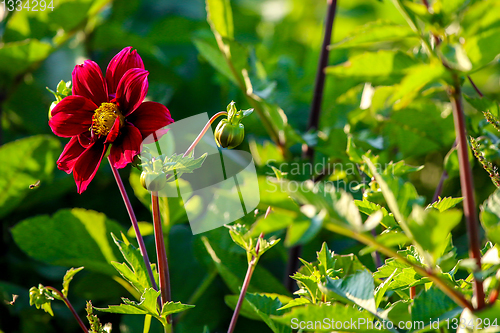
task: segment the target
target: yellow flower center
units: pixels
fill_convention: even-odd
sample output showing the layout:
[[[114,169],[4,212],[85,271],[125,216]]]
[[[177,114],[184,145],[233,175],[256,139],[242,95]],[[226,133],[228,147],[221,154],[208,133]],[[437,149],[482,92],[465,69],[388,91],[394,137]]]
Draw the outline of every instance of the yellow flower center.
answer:
[[[112,103],[102,103],[100,107],[96,109],[92,118],[92,129],[95,134],[100,135],[107,135],[111,130],[116,119],[116,118],[120,118],[120,129],[124,124],[124,117],[119,110],[116,104]]]

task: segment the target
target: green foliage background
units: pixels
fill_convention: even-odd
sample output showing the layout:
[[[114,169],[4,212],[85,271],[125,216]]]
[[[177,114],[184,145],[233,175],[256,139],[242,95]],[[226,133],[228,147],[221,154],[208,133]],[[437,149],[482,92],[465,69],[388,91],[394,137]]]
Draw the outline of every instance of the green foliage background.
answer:
[[[86,266],[73,280],[70,296],[80,314],[89,298],[98,307],[119,303],[121,295],[131,298],[138,296],[121,285],[110,261],[122,260],[109,233],[126,233],[130,225],[124,206],[108,165],[104,163],[87,191],[78,196],[72,177],[56,169],[55,163],[66,141],[52,135],[47,122],[47,113],[53,97],[44,87],[55,88],[60,80],[70,80],[73,67],[89,57],[104,69],[111,57],[124,47],[132,46],[138,50],[149,73],[149,98],[166,105],[176,121],[203,112],[213,114],[224,109],[231,99],[242,109],[252,107],[239,89],[235,78],[216,55],[217,45],[209,26],[204,1],[76,0],[72,1],[54,0],[54,11],[34,12],[4,12],[0,24],[0,223],[0,332],[78,332],[79,328],[61,301],[53,304],[55,318],[28,305],[28,288],[39,283],[59,287],[62,276],[69,267]],[[408,176],[428,205],[445,167],[449,175],[442,195],[460,197],[457,155],[449,152],[455,137],[451,111],[445,89],[432,81],[443,76],[441,69],[431,64],[413,67],[422,55],[418,49],[418,39],[391,1],[367,0],[339,1],[332,43],[344,42],[331,49],[319,135],[305,133],[321,44],[326,3],[319,0],[231,0],[234,28],[219,27],[238,42],[232,49],[235,62],[248,60],[237,58],[248,50],[249,74],[255,93],[274,111],[278,104],[288,119],[288,156],[281,155],[256,115],[245,119],[246,141],[242,148],[252,150],[261,175],[274,175],[269,165],[278,167],[285,158],[301,164],[301,142],[316,142],[316,162],[321,163],[325,157],[339,163],[347,163],[347,132],[358,147],[379,154],[381,163],[404,159],[406,164],[426,167]],[[176,332],[201,332],[206,324],[214,332],[225,331],[232,312],[224,295],[237,294],[246,270],[246,254],[232,243],[226,229],[221,228],[199,236],[192,235],[179,203],[173,201],[163,217],[170,221],[168,244],[173,300],[189,304],[194,291],[205,281],[209,286],[177,325]],[[253,229],[256,236],[270,226],[270,232],[285,239],[262,258],[252,281],[250,292],[266,292],[291,296],[282,284],[289,246],[304,243],[302,258],[313,262],[324,240],[335,253],[358,253],[362,245],[320,228],[311,228],[312,222],[284,214],[270,217],[269,223],[258,220]],[[467,53],[474,66],[470,76],[490,100],[500,100],[500,65],[497,60],[486,66],[498,52],[500,5],[498,1],[443,1],[440,20],[452,22],[460,12],[468,48]],[[122,173],[140,221],[151,222],[147,193],[138,185],[139,174],[127,167]],[[102,322],[113,322],[113,332],[141,332],[143,323],[138,316],[118,316],[99,313]],[[483,202],[495,189],[481,165],[475,164],[473,169],[477,202]],[[474,107],[474,101],[465,104],[470,134],[494,133]],[[261,212],[270,204],[293,211],[286,194],[267,196],[263,186]],[[270,332],[265,323],[240,317],[237,332]],[[463,222],[453,231],[459,258],[467,255]],[[377,87],[370,107],[362,110],[359,105],[366,81]],[[451,44],[445,55],[455,67],[467,66]],[[486,152],[493,163],[500,161],[500,151],[491,136]],[[227,270],[233,273],[222,278],[215,272],[214,256],[219,257]],[[471,99],[479,97],[467,81],[462,88]],[[359,259],[374,272],[373,258],[366,254]],[[337,173],[331,179],[350,180],[349,175]],[[427,29],[439,29],[441,22],[428,22]],[[13,307],[4,303],[12,300],[12,294],[20,295]],[[146,236],[147,245],[153,254],[153,238]],[[458,11],[473,4],[476,12]],[[300,174],[298,180],[310,179],[312,174]],[[41,185],[30,191],[29,186],[38,180]],[[243,222],[252,223],[255,219],[249,215]],[[146,235],[150,224],[143,223]],[[362,199],[358,191],[353,196]]]

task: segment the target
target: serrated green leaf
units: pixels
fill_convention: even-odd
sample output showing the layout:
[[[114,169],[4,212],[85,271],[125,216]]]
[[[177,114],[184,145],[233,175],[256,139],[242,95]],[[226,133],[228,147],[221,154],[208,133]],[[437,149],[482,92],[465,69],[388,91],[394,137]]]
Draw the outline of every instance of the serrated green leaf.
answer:
[[[369,216],[377,211],[382,211],[383,215],[381,222],[382,225],[386,228],[397,226],[396,222],[393,215],[388,213],[385,207],[381,207],[380,205],[374,203],[367,200],[355,200],[355,203],[359,210],[361,212]]]
[[[434,211],[430,210],[426,211],[421,207],[415,205],[408,222],[408,226],[412,233],[417,243],[421,246],[423,250],[428,251],[431,255],[435,263],[443,255],[449,242],[448,238],[453,228],[460,223],[462,216],[462,212],[455,209],[442,212]]]
[[[137,249],[131,245],[128,241],[125,242],[120,240],[113,234],[111,234],[115,243],[122,254],[128,265],[124,263],[112,262],[112,264],[119,273],[141,294],[147,289],[152,287],[145,263],[139,249]]]
[[[311,302],[310,300],[306,298],[301,297],[292,300],[285,305],[278,309],[278,310],[282,310],[290,308],[297,306],[305,305],[307,304],[311,304]]]
[[[341,279],[335,279],[327,278],[327,282],[319,288],[329,297],[337,299],[339,298],[345,301],[351,302],[367,310],[372,313],[376,313],[377,309],[374,296],[374,281],[371,272],[366,270],[362,270]]]
[[[262,320],[269,326],[274,333],[291,333],[292,331],[290,326],[277,323],[270,318],[271,315],[281,315],[284,311],[278,309],[282,307],[281,301],[277,298],[273,299],[265,295],[254,294],[246,293],[245,299],[250,305],[250,306],[260,318]]]
[[[428,205],[426,209],[433,208],[434,208],[440,211],[438,212],[443,212],[455,206],[459,203],[462,202],[463,198],[458,198],[447,197],[443,198],[440,198],[435,202]]]
[[[69,285],[75,275],[79,272],[84,269],[84,267],[81,267],[77,268],[70,268],[66,273],[63,278],[63,288],[61,292],[62,292],[65,297],[68,297]]]
[[[171,301],[164,304],[161,312],[160,317],[166,318],[169,315],[176,313],[182,312],[191,308],[195,307],[195,305],[191,305],[183,304],[180,302],[175,302]]]
[[[374,293],[375,303],[375,307],[378,308],[383,299],[384,296],[386,291],[388,290],[391,283],[393,279],[393,277],[396,273],[396,270],[387,278],[376,288]]]
[[[331,269],[335,269],[335,265],[336,261],[333,251],[330,251],[326,243],[327,242],[323,242],[321,250],[318,252],[316,252],[318,261],[318,268],[320,272],[323,276],[328,276],[327,271]]]
[[[139,303],[131,301],[126,298],[122,298],[123,304],[117,305],[111,305],[106,308],[94,308],[97,310],[103,312],[115,313],[124,314],[149,314],[158,319],[159,319],[159,315],[157,307],[157,299],[160,295],[160,291],[156,291],[151,288],[146,289],[142,295]]]

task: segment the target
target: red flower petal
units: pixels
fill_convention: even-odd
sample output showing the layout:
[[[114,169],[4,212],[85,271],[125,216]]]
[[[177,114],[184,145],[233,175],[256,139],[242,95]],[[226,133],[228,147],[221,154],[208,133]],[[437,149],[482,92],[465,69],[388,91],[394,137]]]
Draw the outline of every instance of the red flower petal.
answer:
[[[147,77],[149,72],[142,69],[135,68],[133,69],[129,69],[122,77],[118,85],[116,93],[116,101],[123,115],[126,116],[134,111],[142,102],[147,95],[148,85]]]
[[[66,145],[58,160],[57,161],[57,165],[60,170],[65,171],[68,175],[72,172],[74,165],[78,158],[83,152],[85,149],[80,144],[76,136],[71,138],[71,139]]]
[[[87,132],[85,132],[78,135],[78,140],[81,146],[87,149],[92,142],[92,139],[91,132],[89,131]]]
[[[113,126],[110,131],[107,135],[106,138],[105,143],[111,143],[115,141],[120,132],[120,119],[118,118],[116,118],[114,123]]]
[[[82,64],[75,66],[72,75],[73,88],[72,89],[73,95],[78,95],[86,97],[91,100],[97,105],[99,106],[103,103],[108,101],[108,92],[101,70],[97,64],[91,60],[87,60]]]
[[[57,104],[52,111],[52,117],[49,121],[49,125],[54,133],[55,134],[62,137],[72,137],[88,131],[92,123],[92,116],[97,107],[91,100],[81,96],[68,96]]]
[[[94,177],[99,167],[100,163],[106,152],[108,146],[101,141],[96,141],[83,152],[77,160],[73,168],[73,174],[74,178],[77,188],[78,193],[80,194],[86,190],[89,184]]]
[[[139,129],[142,135],[143,139],[153,133],[174,122],[172,118],[168,109],[163,105],[159,103],[155,102],[144,102],[139,106],[135,112],[131,114],[127,117],[127,121],[131,122],[135,126]]]
[[[111,148],[109,156],[112,164],[117,168],[122,168],[133,161],[134,156],[138,154],[140,151],[142,141],[142,137],[140,131],[134,126],[128,123],[121,130],[120,136],[113,144]]]
[[[132,50],[132,47],[126,47],[111,59],[106,71],[106,79],[108,87],[108,93],[111,94],[117,93],[116,92],[117,87],[120,80],[127,70],[133,68],[137,68],[144,69],[144,65],[142,59],[138,54],[136,50]]]

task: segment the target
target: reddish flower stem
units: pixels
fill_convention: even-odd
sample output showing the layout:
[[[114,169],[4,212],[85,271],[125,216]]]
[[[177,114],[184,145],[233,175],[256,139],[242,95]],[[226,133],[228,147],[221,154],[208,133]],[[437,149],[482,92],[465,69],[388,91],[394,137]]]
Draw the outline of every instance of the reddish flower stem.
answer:
[[[213,116],[210,119],[202,130],[197,137],[186,151],[182,157],[186,157],[195,147],[210,127],[213,122],[218,118],[218,117],[229,114],[225,111],[222,111],[217,113]]]
[[[410,299],[415,299],[416,295],[416,286],[412,286],[411,288],[410,286]]]
[[[251,278],[257,264],[258,260],[254,255],[249,263],[247,272],[242,286],[242,287],[237,304],[234,311],[228,330],[228,333],[233,333],[236,325],[237,321],[247,290],[250,283]],[[260,245],[260,240],[264,237],[262,232],[257,242],[255,250],[258,256]]]
[[[329,53],[329,47],[331,40],[336,11],[337,1],[335,0],[328,0],[327,3],[328,6],[326,16],[324,32],[324,36],[321,48],[319,61],[316,74],[314,89],[307,129],[317,130],[319,123],[325,83],[325,69],[328,65]],[[296,245],[289,249],[288,259],[284,281],[285,286],[290,292],[294,291],[295,285],[294,281],[289,277],[297,271],[299,264],[299,257],[302,249],[302,245]],[[304,145],[303,148],[303,156],[311,161],[314,159],[314,148]]]
[[[171,301],[170,279],[169,274],[168,262],[166,254],[164,239],[162,228],[162,224],[159,203],[158,192],[153,191],[151,192],[152,206],[153,218],[155,241],[156,245],[157,259],[161,296],[161,300],[162,306],[167,302]],[[167,322],[171,324],[171,316],[167,316]]]
[[[117,169],[113,165],[111,161],[108,156],[108,160],[119,189],[125,204],[128,213],[133,227],[136,235],[141,254],[144,260],[149,277],[152,285],[155,290],[158,290],[151,267],[150,261],[147,252],[143,238],[141,233],[139,229],[138,223],[133,209],[124,186],[123,182]]]
[[[72,305],[69,301],[64,295],[64,294],[57,289],[53,287],[49,286],[44,287],[56,293],[60,297],[61,297],[64,302],[69,309],[80,326],[82,328],[83,332],[88,333],[88,330],[85,325],[76,312]]]
[[[455,127],[459,161],[460,171],[460,179],[463,198],[464,196],[464,213],[467,224],[467,233],[469,240],[469,253],[471,258],[475,260],[476,265],[475,272],[480,272],[482,268],[481,259],[480,241],[477,215],[474,197],[474,191],[472,173],[468,157],[468,145],[466,133],[465,118],[463,110],[460,81],[457,75],[453,72],[454,86],[449,88],[449,97],[452,105]],[[474,292],[477,302],[476,308],[479,310],[483,308],[485,304],[484,300],[485,296],[482,281],[477,275],[474,279]]]
[[[478,94],[481,98],[484,97],[483,93],[480,91],[473,81],[470,76],[467,76],[468,79],[474,89]]]

